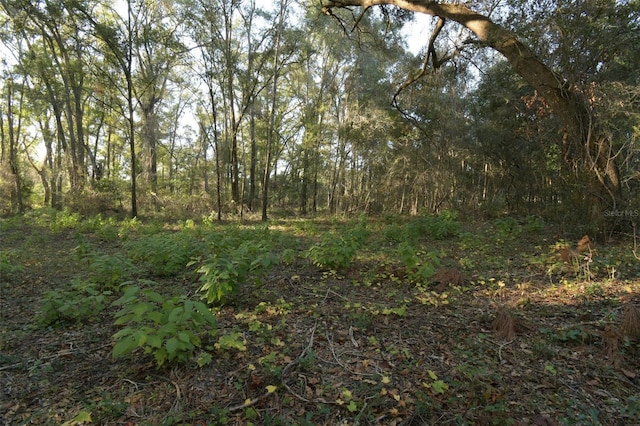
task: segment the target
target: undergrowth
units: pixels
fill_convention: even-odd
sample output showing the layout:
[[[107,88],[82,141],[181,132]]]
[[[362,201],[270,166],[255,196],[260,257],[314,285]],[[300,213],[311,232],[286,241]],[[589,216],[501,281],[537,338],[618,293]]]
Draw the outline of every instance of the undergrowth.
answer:
[[[68,212],[31,213],[27,220],[0,221],[3,232],[30,236],[10,239],[0,253],[0,285],[12,304],[3,303],[5,328],[0,333],[0,359],[8,402],[2,407],[12,421],[109,423],[268,424],[338,424],[342,422],[366,424],[632,424],[640,411],[637,395],[640,347],[638,261],[625,245],[594,247],[588,265],[563,263],[556,253],[582,236],[561,236],[538,218],[502,218],[475,224],[462,223],[453,211],[408,218],[280,221],[276,224],[217,223],[209,218],[170,224],[94,217],[84,219]],[[30,395],[40,395],[51,405],[39,406]],[[55,247],[57,258],[46,257]]]

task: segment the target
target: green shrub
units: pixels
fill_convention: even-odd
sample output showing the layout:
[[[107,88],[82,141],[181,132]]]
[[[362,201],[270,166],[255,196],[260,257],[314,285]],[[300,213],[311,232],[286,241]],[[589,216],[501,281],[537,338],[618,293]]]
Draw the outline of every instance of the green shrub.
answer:
[[[502,238],[516,238],[521,234],[523,230],[517,220],[511,217],[506,217],[504,218],[495,219],[493,223],[497,231],[497,235]]]
[[[84,321],[97,316],[104,309],[108,298],[112,292],[99,290],[97,284],[93,282],[87,282],[76,279],[71,282],[71,290],[56,290],[48,291],[43,297],[41,303],[41,312],[39,318],[40,323],[46,325],[63,322],[75,322]]]
[[[184,271],[187,265],[193,257],[197,257],[204,249],[204,244],[191,236],[188,230],[174,234],[160,233],[144,236],[136,240],[133,240],[127,243],[126,248],[128,254],[133,261],[140,264],[152,274],[158,277],[168,277],[177,275]]]
[[[457,213],[446,210],[436,216],[428,214],[424,214],[410,221],[404,226],[402,234],[402,240],[414,242],[421,238],[428,237],[438,240],[443,240],[449,238],[458,236],[461,230],[461,226],[457,219]]]
[[[80,217],[79,213],[75,213],[65,209],[61,211],[56,211],[51,218],[49,225],[50,230],[54,233],[58,233],[66,229],[75,229],[79,225],[80,221]]]
[[[131,280],[131,275],[135,272],[135,268],[130,260],[119,254],[110,255],[106,254],[89,256],[89,265],[90,279],[103,289],[116,289],[123,281]]]
[[[13,251],[4,250],[0,252],[0,276],[4,276],[10,274],[24,271],[24,267],[16,261],[18,257]]]
[[[436,270],[440,266],[440,261],[438,253],[434,251],[424,252],[426,251],[417,251],[409,242],[405,241],[398,246],[397,253],[401,261],[405,266],[409,280],[418,284],[427,284],[435,274]]]
[[[244,241],[236,248],[227,248],[212,255],[200,265],[197,271],[200,275],[201,286],[200,291],[204,292],[207,303],[221,303],[238,291],[240,285],[248,279],[252,273],[257,278],[279,259],[266,249],[262,243],[251,241]]]
[[[332,270],[344,270],[350,267],[356,255],[359,245],[356,238],[352,236],[342,236],[335,233],[326,233],[321,236],[321,241],[311,246],[307,251],[305,255],[316,266]]]
[[[437,240],[443,240],[447,238],[455,237],[459,235],[461,229],[461,225],[457,220],[457,213],[446,210],[435,216],[426,216],[422,219],[426,222],[426,229],[428,234],[433,238]]]
[[[122,297],[113,302],[113,306],[120,306],[120,310],[115,315],[115,324],[126,326],[112,336],[116,343],[111,354],[115,358],[120,357],[142,348],[145,354],[152,354],[159,368],[167,362],[185,362],[192,358],[196,349],[200,347],[202,343],[200,335],[204,333],[214,335],[217,331],[215,318],[207,306],[201,302],[189,300],[185,295],[168,298],[150,289],[142,289],[134,285],[127,288]]]

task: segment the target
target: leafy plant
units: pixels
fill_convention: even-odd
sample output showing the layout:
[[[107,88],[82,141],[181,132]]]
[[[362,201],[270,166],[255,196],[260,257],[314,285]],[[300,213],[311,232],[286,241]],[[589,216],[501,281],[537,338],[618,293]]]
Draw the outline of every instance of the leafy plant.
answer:
[[[522,227],[521,227],[516,219],[511,217],[507,217],[494,220],[494,225],[496,228],[498,236],[502,238],[515,238],[519,236],[523,231]]]
[[[235,349],[239,351],[246,351],[246,342],[242,337],[241,333],[237,332],[232,332],[232,333],[224,335],[219,338],[217,343],[215,343],[214,347],[219,350],[226,351],[224,350]]]
[[[46,325],[65,321],[74,322],[83,321],[97,316],[105,307],[108,298],[112,293],[108,291],[101,291],[96,283],[83,281],[75,278],[71,283],[71,290],[56,290],[48,291],[44,296],[41,302],[41,313],[39,317],[39,323]]]
[[[410,281],[420,284],[427,284],[435,274],[437,268],[440,264],[439,256],[436,251],[431,251],[427,252],[423,251],[417,251],[408,241],[400,243],[397,249],[397,253],[407,272],[407,276]]]
[[[123,281],[130,279],[130,275],[134,272],[135,268],[131,261],[122,255],[118,254],[111,255],[107,254],[100,254],[102,255],[89,256],[90,261],[89,268],[91,279],[103,289],[115,289]]]
[[[405,225],[403,233],[406,241],[416,242],[419,238],[427,236],[437,240],[442,240],[460,235],[461,226],[457,219],[457,213],[446,210],[435,216],[433,215],[425,214],[418,217]]]
[[[440,395],[446,393],[449,388],[449,385],[438,377],[432,370],[427,370],[428,376],[429,374],[430,381],[423,381],[422,386],[428,389],[435,395]]]
[[[356,238],[349,236],[341,236],[334,233],[326,233],[321,236],[321,241],[311,246],[307,251],[305,255],[310,259],[313,264],[319,267],[334,270],[344,270],[350,267],[356,255],[359,246]]]
[[[24,271],[24,267],[19,263],[17,261],[18,256],[10,251],[0,251],[0,276],[7,274]]]
[[[207,303],[220,303],[238,291],[240,284],[246,281],[251,274],[262,273],[268,269],[271,265],[277,262],[277,258],[264,247],[261,243],[252,241],[245,241],[236,248],[226,253],[213,254],[210,258],[201,265],[197,271],[201,275],[200,280],[202,284],[200,291],[204,292]]]
[[[79,213],[74,213],[67,209],[60,211],[56,211],[50,221],[49,226],[53,233],[58,233],[66,229],[75,229],[80,222],[80,217]]]
[[[153,355],[158,366],[162,366],[166,362],[184,362],[192,358],[195,350],[202,345],[200,334],[204,332],[212,335],[216,333],[216,319],[207,306],[201,302],[189,300],[185,295],[168,298],[154,291],[133,285],[127,288],[122,296],[112,304],[121,308],[115,315],[115,325],[126,325],[123,329],[114,334],[113,338],[116,342],[112,354],[114,358],[123,356],[139,348],[144,348],[144,353]],[[201,354],[200,359],[204,359]]]
[[[190,260],[200,254],[204,249],[203,244],[191,236],[188,230],[174,234],[160,233],[144,236],[127,244],[127,250],[128,254],[134,262],[142,264],[149,272],[158,277],[167,277],[174,276],[184,271]]]

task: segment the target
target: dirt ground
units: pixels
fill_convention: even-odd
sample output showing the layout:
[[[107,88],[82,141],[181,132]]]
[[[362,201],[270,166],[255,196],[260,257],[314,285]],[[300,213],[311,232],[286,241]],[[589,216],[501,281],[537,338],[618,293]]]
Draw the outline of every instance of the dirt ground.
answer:
[[[597,248],[601,263],[585,270],[550,272],[549,250],[554,238],[542,241],[541,235],[496,241],[494,231],[475,225],[476,237],[436,242],[458,261],[451,278],[423,288],[407,281],[397,263],[380,261],[381,252],[374,242],[359,254],[351,267],[339,273],[320,269],[301,256],[276,266],[256,285],[243,285],[234,302],[216,311],[218,334],[203,337],[201,350],[213,356],[200,367],[196,360],[157,367],[152,356],[139,352],[115,360],[112,356],[115,307],[109,307],[87,320],[44,325],[38,321],[43,296],[48,290],[63,288],[85,268],[77,258],[78,230],[52,231],[44,226],[0,222],[0,251],[5,256],[0,278],[0,423],[6,425],[38,424],[165,425],[175,424],[364,425],[530,424],[535,425],[579,424],[640,425],[640,347],[633,326],[640,327],[634,310],[640,306],[640,283],[627,240]],[[197,296],[198,283],[191,275],[158,279],[163,291]],[[122,250],[118,242],[102,242],[89,232],[81,235],[108,254]],[[233,336],[234,345],[220,346],[220,336]]]

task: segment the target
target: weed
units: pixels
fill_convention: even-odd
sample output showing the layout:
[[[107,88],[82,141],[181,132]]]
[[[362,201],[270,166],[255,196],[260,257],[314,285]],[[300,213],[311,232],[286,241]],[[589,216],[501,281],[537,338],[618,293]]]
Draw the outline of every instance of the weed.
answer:
[[[49,226],[50,230],[54,233],[59,233],[66,229],[73,229],[77,228],[80,222],[80,217],[79,213],[74,213],[68,210],[69,209],[65,209],[61,211],[54,211],[53,216],[49,222]]]
[[[71,283],[71,290],[56,290],[48,291],[43,297],[41,303],[41,313],[38,319],[41,324],[46,325],[62,322],[75,322],[84,321],[96,317],[106,306],[107,299],[112,293],[108,291],[101,291],[96,283],[74,279]]]
[[[334,233],[326,233],[321,236],[321,241],[311,246],[306,253],[306,257],[310,259],[313,264],[319,267],[334,270],[345,270],[350,267],[356,255],[359,246],[356,239],[349,236],[344,237]]]
[[[130,279],[135,270],[134,265],[126,258],[119,254],[110,255],[104,254],[100,255],[90,256],[89,268],[91,280],[97,284],[102,289],[116,289],[122,281],[125,281]]]
[[[126,289],[123,295],[112,304],[121,308],[115,315],[115,325],[127,325],[112,337],[116,342],[112,354],[114,358],[120,357],[132,352],[138,348],[144,348],[144,353],[153,355],[158,366],[162,366],[165,362],[184,362],[192,358],[195,349],[201,346],[201,339],[198,334],[204,332],[211,335],[216,334],[216,320],[210,310],[201,302],[189,300],[185,295],[168,298],[151,290],[142,290],[138,286],[132,285]]]
[[[0,276],[4,277],[6,274],[10,274],[24,271],[24,266],[17,262],[18,256],[11,251],[4,250],[0,252]]]
[[[233,332],[219,337],[218,342],[213,346],[218,350],[222,351],[226,351],[230,349],[235,349],[239,351],[246,351],[246,342],[243,337],[241,333],[237,332]]]
[[[503,218],[495,219],[493,223],[497,231],[498,237],[503,238],[517,238],[523,231],[517,220],[511,217],[507,217]]]
[[[294,261],[296,257],[296,253],[293,249],[287,248],[288,249],[284,249],[280,255],[280,259],[285,265],[290,266]]]
[[[174,234],[169,234],[163,233],[145,236],[137,240],[131,241],[126,245],[128,254],[134,262],[142,264],[150,273],[157,277],[168,277],[177,275],[185,270],[191,259],[204,251],[204,245],[195,239],[190,237],[189,233],[186,231]]]
[[[263,273],[272,265],[277,262],[277,258],[264,247],[262,243],[251,241],[245,241],[236,248],[224,253],[214,254],[208,259],[204,261],[197,271],[200,275],[201,286],[200,291],[204,292],[207,303],[222,303],[238,291],[240,284],[245,282],[252,273],[256,274]]]
[[[437,252],[433,251],[427,252],[415,250],[415,248],[409,242],[405,241],[400,244],[397,249],[397,253],[406,269],[407,275],[410,281],[419,284],[427,284],[435,274],[437,268],[440,264],[439,256]]]

